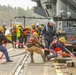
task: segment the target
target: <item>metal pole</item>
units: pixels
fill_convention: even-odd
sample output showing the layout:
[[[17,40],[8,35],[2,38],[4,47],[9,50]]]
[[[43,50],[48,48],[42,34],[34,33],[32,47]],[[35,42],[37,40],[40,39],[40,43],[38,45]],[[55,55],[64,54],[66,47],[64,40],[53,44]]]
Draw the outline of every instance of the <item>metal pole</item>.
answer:
[[[25,16],[24,18],[24,28],[25,26]]]

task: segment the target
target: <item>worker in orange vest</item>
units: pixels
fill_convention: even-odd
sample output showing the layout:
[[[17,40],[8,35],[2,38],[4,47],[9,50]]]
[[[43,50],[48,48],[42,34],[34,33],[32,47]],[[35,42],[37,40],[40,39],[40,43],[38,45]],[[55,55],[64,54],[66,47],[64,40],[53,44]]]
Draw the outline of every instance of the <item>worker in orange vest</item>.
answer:
[[[57,36],[50,45],[50,49],[54,50],[55,51],[52,56],[51,54],[50,56],[50,53],[47,57],[48,60],[50,60],[50,58],[57,57],[58,56],[56,52],[61,51],[66,53],[66,57],[68,56],[69,57],[67,54],[71,54],[70,53],[66,48],[64,44],[66,41],[65,37],[60,37],[58,40]]]
[[[45,48],[44,47],[38,40],[38,34],[35,32],[34,32],[31,37],[26,44],[28,48],[28,50],[31,54],[31,60],[32,64],[34,61],[33,56],[34,52],[40,54],[43,59],[43,61],[46,61],[45,58],[43,51],[42,50],[41,51],[39,47]],[[38,44],[38,45],[37,46],[37,44]]]

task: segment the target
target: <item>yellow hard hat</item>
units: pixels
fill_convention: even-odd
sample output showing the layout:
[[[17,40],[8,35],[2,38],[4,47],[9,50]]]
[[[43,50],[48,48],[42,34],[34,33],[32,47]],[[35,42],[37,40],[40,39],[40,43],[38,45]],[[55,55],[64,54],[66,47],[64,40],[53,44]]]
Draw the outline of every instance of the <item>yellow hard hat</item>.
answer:
[[[66,41],[65,37],[62,37],[58,39],[60,40],[60,41],[64,43],[66,42]]]
[[[22,27],[22,24],[20,24],[18,25]]]
[[[66,54],[66,52],[61,52],[64,54]]]
[[[35,24],[32,24],[32,26],[35,26]]]
[[[32,28],[28,25],[26,26],[25,27],[25,28],[30,30]]]
[[[27,26],[24,27],[27,28]]]
[[[0,31],[4,31],[4,28],[2,27],[0,27]]]
[[[13,24],[14,28],[16,25],[17,24]]]
[[[62,33],[62,30],[57,31],[60,33]]]
[[[36,32],[35,32],[32,34],[38,37],[38,33]]]
[[[39,28],[42,29],[44,27],[40,25]]]

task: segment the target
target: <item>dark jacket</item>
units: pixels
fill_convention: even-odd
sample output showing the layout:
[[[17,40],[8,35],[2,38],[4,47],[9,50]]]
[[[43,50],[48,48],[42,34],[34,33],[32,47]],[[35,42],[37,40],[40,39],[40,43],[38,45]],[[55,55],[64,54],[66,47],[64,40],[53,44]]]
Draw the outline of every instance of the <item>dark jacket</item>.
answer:
[[[0,45],[2,45],[2,41],[4,40],[4,42],[13,43],[12,41],[8,40],[4,34],[0,31]]]
[[[54,47],[57,48],[57,47],[61,48],[62,51],[68,53],[66,54],[70,54],[70,53],[66,48],[64,44],[59,41],[57,42],[56,42],[54,46],[52,45],[51,44],[49,48],[52,49],[54,49]]]
[[[50,40],[52,40],[54,35],[55,35],[55,31],[53,31],[53,27],[48,25],[49,24],[45,25],[41,32],[41,35],[44,35],[44,40],[52,41]],[[47,27],[49,29],[46,29],[46,25]]]

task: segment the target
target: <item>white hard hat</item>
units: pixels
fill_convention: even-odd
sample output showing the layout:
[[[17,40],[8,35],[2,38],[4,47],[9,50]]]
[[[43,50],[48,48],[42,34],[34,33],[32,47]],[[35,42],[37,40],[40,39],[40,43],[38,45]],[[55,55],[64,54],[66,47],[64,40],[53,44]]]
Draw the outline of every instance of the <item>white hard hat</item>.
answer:
[[[3,23],[3,25],[6,25],[6,23]]]
[[[36,26],[39,26],[39,23],[37,23]]]
[[[52,17],[49,22],[53,23],[55,26],[55,22]]]

